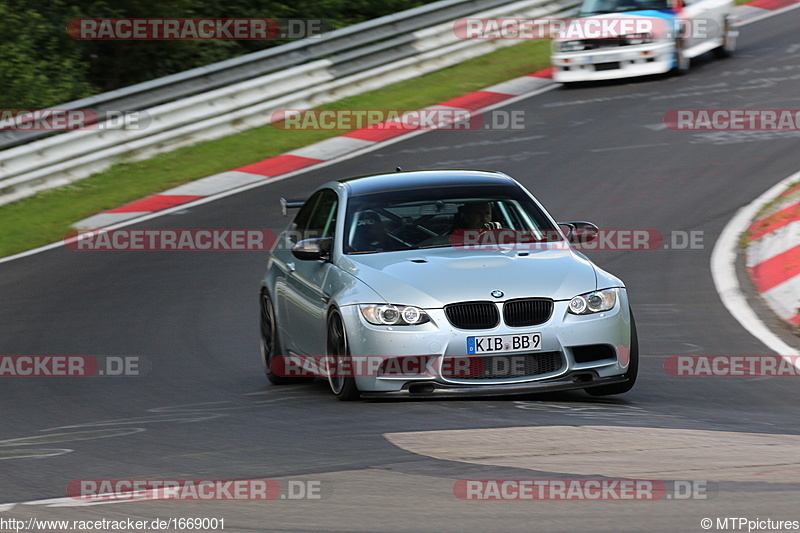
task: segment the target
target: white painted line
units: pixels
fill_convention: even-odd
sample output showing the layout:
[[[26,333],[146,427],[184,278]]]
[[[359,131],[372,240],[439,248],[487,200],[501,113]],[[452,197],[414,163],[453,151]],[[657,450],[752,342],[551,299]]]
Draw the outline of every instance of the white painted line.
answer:
[[[55,503],[59,503],[71,500],[71,498],[65,497],[61,497],[57,498],[53,498],[37,500],[25,502],[20,503],[20,505],[49,505]]]
[[[746,206],[740,209],[725,227],[714,247],[711,258],[711,271],[715,286],[723,304],[744,329],[748,331],[773,351],[782,356],[800,355],[798,351],[788,345],[767,327],[750,307],[739,285],[736,273],[736,254],[740,235],[749,227],[751,221],[763,206],[777,197],[794,181],[800,179],[800,171],[778,183]]]
[[[517,96],[524,94],[530,91],[535,90],[551,83],[553,83],[551,79],[531,76],[523,76],[518,78],[514,79],[482,89],[482,91],[492,92]]]
[[[15,453],[20,452],[20,455],[8,455],[10,456],[0,455],[0,460],[25,459],[36,459],[46,457],[50,457],[62,455],[73,452],[73,449],[55,449],[39,450],[35,449],[31,450],[19,449],[20,450],[15,449],[10,453]],[[26,453],[21,453],[22,452],[28,452]]]
[[[0,447],[10,447],[69,442],[90,440],[131,435],[137,433],[147,431],[143,428],[119,428],[117,429],[105,429],[63,433],[23,437],[0,440]]]
[[[590,152],[605,152],[612,151],[633,149],[653,147],[660,146],[667,146],[671,143],[652,143],[654,144],[631,145],[614,147],[595,149],[590,150]]]
[[[150,212],[141,211],[143,212],[102,213],[89,217],[73,224],[72,227],[79,229],[95,229],[115,224],[141,216],[144,214]]]
[[[424,107],[423,110],[441,110],[453,112],[469,112],[470,110],[466,108],[462,107],[451,106],[447,106],[439,104]],[[506,100],[502,101],[505,102]]]
[[[236,187],[255,182],[263,178],[263,176],[237,171],[228,171],[190,182],[166,191],[159,194],[180,195],[207,196]]]
[[[198,412],[198,414],[188,413],[180,413],[157,415],[148,415],[125,419],[107,420],[55,427],[46,429],[41,431],[55,431],[67,429],[76,429],[135,424],[160,423],[164,422],[183,423],[192,423],[204,421],[222,417],[226,415],[220,414],[214,414]]]
[[[298,156],[326,161],[345,154],[373,145],[375,141],[371,141],[348,137],[342,135],[328,139],[288,152],[288,154]]]
[[[106,496],[116,498],[103,501],[82,500],[69,498],[64,498],[57,502],[50,503],[47,507],[51,507],[55,508],[60,507],[77,507],[126,503],[149,501],[157,501],[155,500],[141,499],[131,498],[129,493],[112,493],[114,494],[103,495]],[[143,494],[147,494],[146,490]]]
[[[131,498],[120,499],[105,501],[99,501],[83,500],[66,497],[61,497],[57,498],[54,498],[30,501],[21,503],[18,505],[24,505],[37,506],[42,505],[48,507],[77,507],[119,503],[128,503],[134,501],[148,501],[146,500],[139,500]]]

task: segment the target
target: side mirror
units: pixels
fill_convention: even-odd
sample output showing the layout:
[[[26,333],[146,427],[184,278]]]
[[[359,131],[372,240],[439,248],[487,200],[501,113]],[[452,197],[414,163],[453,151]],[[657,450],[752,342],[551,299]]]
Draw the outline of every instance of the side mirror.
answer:
[[[291,252],[297,259],[306,261],[319,260],[329,260],[331,256],[332,238],[327,236],[326,238],[317,238],[301,240],[292,247]]]
[[[288,216],[288,209],[295,209],[300,208],[304,205],[305,201],[301,200],[288,200],[285,198],[280,198],[281,211],[284,217]]]
[[[582,221],[575,221],[573,222],[560,222],[559,225],[565,232],[568,241],[573,244],[582,244],[590,242],[596,239],[599,233],[599,228],[593,223]]]

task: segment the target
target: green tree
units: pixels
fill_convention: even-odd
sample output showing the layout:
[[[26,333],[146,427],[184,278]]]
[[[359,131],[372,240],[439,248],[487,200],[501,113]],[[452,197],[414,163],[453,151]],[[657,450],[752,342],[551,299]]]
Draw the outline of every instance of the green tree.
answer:
[[[175,41],[151,41],[75,40],[68,35],[66,29],[70,20],[81,18],[286,18],[323,19],[329,28],[338,28],[425,4],[433,0],[299,0],[54,0],[0,0],[0,108],[37,108],[53,106],[86,96],[116,89],[282,44],[287,41],[211,41],[197,40]]]
[[[95,91],[86,78],[88,67],[77,44],[68,37],[63,27],[56,28],[53,21],[34,9],[25,7],[23,3],[0,1],[0,108],[7,109],[41,108],[55,105],[90,95]]]

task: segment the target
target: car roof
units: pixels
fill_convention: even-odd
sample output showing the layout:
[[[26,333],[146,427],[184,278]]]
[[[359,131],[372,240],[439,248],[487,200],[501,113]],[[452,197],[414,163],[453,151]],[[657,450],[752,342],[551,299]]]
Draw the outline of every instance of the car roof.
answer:
[[[513,179],[503,173],[499,172],[468,170],[425,170],[421,171],[400,171],[382,174],[349,178],[338,180],[349,188],[351,196],[412,189],[435,188],[470,185],[500,186],[517,185]]]

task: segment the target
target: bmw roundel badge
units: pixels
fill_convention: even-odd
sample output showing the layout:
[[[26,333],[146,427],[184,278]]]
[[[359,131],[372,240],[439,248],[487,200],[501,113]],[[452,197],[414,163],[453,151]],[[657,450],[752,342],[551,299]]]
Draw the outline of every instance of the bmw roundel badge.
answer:
[[[492,297],[496,298],[500,298],[504,296],[504,295],[503,291],[499,290],[494,290],[490,293]]]

